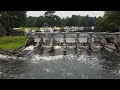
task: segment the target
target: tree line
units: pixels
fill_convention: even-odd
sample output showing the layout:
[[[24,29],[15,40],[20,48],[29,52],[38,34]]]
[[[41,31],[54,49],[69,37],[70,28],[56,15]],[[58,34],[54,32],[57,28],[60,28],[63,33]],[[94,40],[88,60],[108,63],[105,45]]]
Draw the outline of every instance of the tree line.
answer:
[[[5,35],[9,36],[10,31],[14,29],[12,28],[23,27],[35,27],[52,26],[56,26],[60,27],[69,26],[75,26],[79,27],[82,26],[84,27],[93,26],[95,27],[95,31],[101,31],[114,32],[119,31],[120,21],[120,12],[118,11],[104,11],[104,16],[102,17],[97,17],[99,18],[93,17],[91,17],[87,15],[85,16],[76,15],[72,15],[71,17],[62,18],[59,16],[55,15],[55,11],[46,11],[44,15],[42,16],[37,17],[33,17],[31,16],[27,17],[26,13],[28,12],[26,11],[0,11],[0,36]]]
[[[48,11],[43,15],[45,16],[33,17],[31,16],[27,17],[27,25],[25,26],[30,27],[43,27],[45,24],[49,26],[59,26],[57,27],[64,26],[87,26],[85,27],[90,26],[94,26],[94,25],[96,18],[97,17],[89,17],[88,15],[84,16],[77,15],[73,15],[70,17],[62,18],[56,15],[53,14],[56,12],[52,11]]]

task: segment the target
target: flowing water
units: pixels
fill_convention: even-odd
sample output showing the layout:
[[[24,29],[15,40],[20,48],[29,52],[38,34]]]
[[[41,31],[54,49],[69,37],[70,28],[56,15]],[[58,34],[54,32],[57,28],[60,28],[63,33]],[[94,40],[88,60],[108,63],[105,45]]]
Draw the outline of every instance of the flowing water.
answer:
[[[8,56],[0,55],[0,79],[120,79],[120,52],[109,52],[98,47],[98,51],[99,52],[95,53],[90,50],[89,50],[87,46],[83,47],[82,48],[82,52],[78,54],[74,48],[72,47],[67,48],[67,52],[63,52],[63,48],[62,50],[61,46],[56,46],[54,51],[50,52],[47,51],[49,50],[45,47],[41,50],[39,50],[33,53],[33,46],[28,46],[23,52],[22,50],[22,54],[17,57],[15,56]]]

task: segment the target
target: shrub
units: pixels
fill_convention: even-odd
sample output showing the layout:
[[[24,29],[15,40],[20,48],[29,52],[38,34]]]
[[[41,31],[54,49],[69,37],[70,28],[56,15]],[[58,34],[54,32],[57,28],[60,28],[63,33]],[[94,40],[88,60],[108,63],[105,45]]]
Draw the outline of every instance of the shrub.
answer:
[[[0,23],[0,37],[5,35],[5,29]]]

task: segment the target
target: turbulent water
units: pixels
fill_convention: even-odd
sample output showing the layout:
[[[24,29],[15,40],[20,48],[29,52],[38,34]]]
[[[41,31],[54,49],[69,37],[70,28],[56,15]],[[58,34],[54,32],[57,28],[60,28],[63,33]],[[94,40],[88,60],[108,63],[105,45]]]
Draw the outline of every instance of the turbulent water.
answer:
[[[8,56],[0,55],[0,79],[120,79],[120,52],[109,52],[100,48],[97,48],[99,52],[95,53],[88,49],[88,47],[82,47],[82,52],[78,54],[74,48],[72,47],[67,48],[67,52],[65,53],[61,47],[62,46],[56,46],[54,51],[53,51],[49,53],[47,48],[45,47],[41,50],[39,50],[35,52],[33,52],[33,46],[31,46],[22,51],[22,54],[17,57],[15,56]]]
[[[53,52],[49,53],[47,48],[43,48],[43,50],[35,52],[34,54],[32,51],[32,46],[31,49],[23,51],[24,54],[18,57],[14,56],[6,56],[0,55],[0,78],[3,79],[115,79],[120,78],[120,55],[118,51],[118,54],[111,52],[111,53],[109,52],[98,48],[98,51],[100,52],[94,53],[87,48],[88,47],[82,48],[82,52],[79,54],[77,54],[75,49],[73,48],[68,48],[67,52],[65,53],[63,52],[61,47],[59,46],[57,46]]]

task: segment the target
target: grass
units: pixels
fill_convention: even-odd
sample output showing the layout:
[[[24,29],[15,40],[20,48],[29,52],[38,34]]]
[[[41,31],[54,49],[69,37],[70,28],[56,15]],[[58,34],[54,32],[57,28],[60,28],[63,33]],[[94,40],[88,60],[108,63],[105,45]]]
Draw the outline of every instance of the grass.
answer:
[[[23,45],[24,45],[25,41],[26,41],[26,37],[24,36],[6,36],[4,37],[0,37],[0,49],[5,50],[13,50]]]

